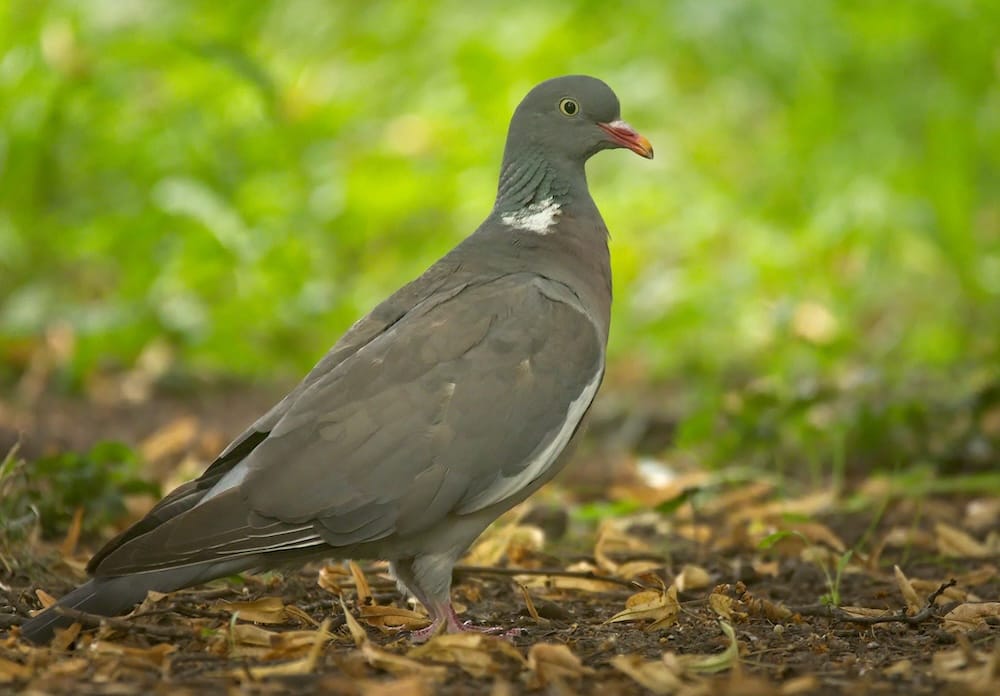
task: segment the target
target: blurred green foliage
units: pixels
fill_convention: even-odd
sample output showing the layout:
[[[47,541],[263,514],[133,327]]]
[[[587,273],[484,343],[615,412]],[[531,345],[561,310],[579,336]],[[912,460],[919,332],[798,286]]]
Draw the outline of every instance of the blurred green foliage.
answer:
[[[991,0],[713,0],[633,1],[384,2],[135,0],[5,0],[0,8],[0,352],[8,384],[21,368],[21,345],[56,325],[72,326],[76,340],[63,377],[73,387],[97,369],[131,365],[148,346],[166,341],[186,371],[272,378],[300,374],[356,318],[474,229],[490,207],[508,116],[525,91],[542,78],[577,71],[601,76],[619,92],[625,117],[655,144],[658,159],[648,163],[619,152],[600,156],[589,166],[592,191],[612,231],[616,298],[611,352],[619,369],[683,384],[681,445],[709,442],[731,453],[768,428],[767,418],[794,423],[782,438],[827,460],[896,428],[915,433],[938,403],[965,403],[997,381],[1000,281],[1000,4]]]
[[[80,534],[87,535],[103,532],[105,527],[122,518],[126,514],[125,495],[147,495],[155,499],[159,496],[159,487],[140,478],[140,461],[136,454],[122,443],[100,442],[85,453],[64,453],[45,457],[29,463],[17,458],[15,452],[10,452],[0,464],[0,542],[14,541],[22,537],[40,522],[44,535],[50,538],[65,535],[76,510],[83,510]]]

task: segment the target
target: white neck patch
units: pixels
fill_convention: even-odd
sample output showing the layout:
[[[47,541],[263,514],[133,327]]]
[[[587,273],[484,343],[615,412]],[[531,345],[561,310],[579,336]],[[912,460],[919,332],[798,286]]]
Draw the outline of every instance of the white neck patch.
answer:
[[[553,231],[556,217],[561,211],[561,206],[554,201],[552,197],[548,197],[540,202],[531,204],[519,210],[504,214],[500,217],[502,222],[514,228],[545,235]]]

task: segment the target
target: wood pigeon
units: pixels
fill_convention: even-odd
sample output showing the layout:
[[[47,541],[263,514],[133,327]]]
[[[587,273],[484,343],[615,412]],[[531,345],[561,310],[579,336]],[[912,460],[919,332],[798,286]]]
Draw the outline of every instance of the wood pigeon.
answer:
[[[480,227],[415,280],[402,287],[355,324],[285,398],[234,440],[200,477],[173,490],[144,517],[102,548],[87,565],[93,578],[21,626],[21,635],[36,643],[51,639],[54,628],[71,623],[58,606],[109,616],[127,612],[151,590],[168,592],[236,573],[332,557],[389,560],[394,577],[428,610],[433,624],[412,636],[420,641],[440,630],[470,630],[456,618],[449,596],[454,563],[501,513],[527,498],[561,469],[603,379],[612,293],[606,226],[588,190],[584,163],[601,149],[624,148],[652,159],[651,143],[621,119],[618,98],[602,80],[576,74],[548,80],[533,88],[515,110],[509,128],[494,207]]]

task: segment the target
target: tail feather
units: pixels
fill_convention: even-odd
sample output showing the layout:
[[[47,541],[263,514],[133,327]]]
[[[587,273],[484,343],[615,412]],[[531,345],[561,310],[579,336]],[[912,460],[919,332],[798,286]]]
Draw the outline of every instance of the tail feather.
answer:
[[[104,616],[113,616],[123,613],[144,598],[148,588],[134,577],[123,576],[111,578],[92,579],[64,596],[55,604],[22,625],[20,631],[21,636],[36,644],[47,643],[52,639],[55,629],[67,627],[73,623],[73,619],[59,613],[57,607],[63,607]]]
[[[41,644],[49,642],[57,628],[65,628],[73,623],[73,619],[60,613],[57,608],[61,607],[103,616],[115,616],[125,613],[144,599],[148,591],[170,592],[202,582],[246,569],[246,562],[230,562],[213,564],[195,565],[158,571],[119,576],[94,578],[59,599],[57,603],[21,625],[19,634],[32,643]]]

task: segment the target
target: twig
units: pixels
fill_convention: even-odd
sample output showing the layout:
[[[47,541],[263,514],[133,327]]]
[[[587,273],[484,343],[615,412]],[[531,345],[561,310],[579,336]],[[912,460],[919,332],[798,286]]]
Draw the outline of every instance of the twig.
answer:
[[[611,576],[602,576],[589,571],[570,571],[555,569],[526,569],[460,565],[454,567],[454,573],[461,575],[496,575],[509,577],[522,575],[535,576],[550,576],[583,579],[616,584],[631,589],[644,589],[640,583]]]
[[[102,616],[65,607],[55,606],[54,610],[61,615],[65,616],[87,627],[98,627],[102,625],[106,625],[117,630],[128,632],[140,632],[157,638],[176,639],[190,638],[192,634],[191,629],[186,629],[140,623],[136,623],[126,619]]]
[[[837,621],[866,625],[897,622],[909,625],[916,625],[936,616],[935,603],[938,597],[947,589],[958,584],[955,578],[943,583],[929,596],[925,605],[920,611],[909,616],[903,608],[895,613],[876,616],[857,616],[838,607],[826,605],[808,605],[797,607],[789,606],[785,608],[804,616],[811,616],[827,618]]]

